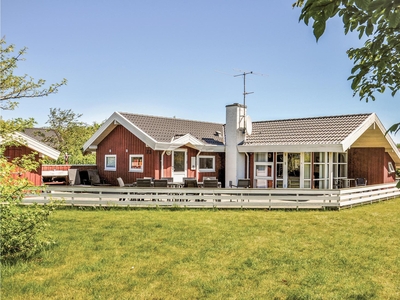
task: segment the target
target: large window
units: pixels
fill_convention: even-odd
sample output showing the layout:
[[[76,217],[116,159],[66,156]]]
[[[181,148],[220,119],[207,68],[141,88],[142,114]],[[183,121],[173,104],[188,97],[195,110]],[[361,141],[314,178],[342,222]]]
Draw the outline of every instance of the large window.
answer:
[[[327,188],[327,161],[327,153],[323,152],[315,152],[313,153],[314,159],[314,175],[313,173],[314,179],[314,188],[317,189],[323,189]]]
[[[144,167],[143,160],[143,155],[130,155],[129,158],[129,171],[132,172],[143,172],[143,165]]]
[[[276,171],[276,188],[283,188],[284,172],[284,155],[282,152],[278,152],[277,154]]]
[[[214,172],[215,170],[215,157],[213,156],[199,156],[199,172]]]
[[[311,188],[311,163],[312,153],[310,152],[305,152],[304,155],[304,164],[303,162],[304,168],[303,174],[304,182],[304,188]]]
[[[346,179],[347,177],[347,154],[345,153],[335,153],[337,152],[333,153],[333,170],[334,174],[333,175],[335,180],[338,179]]]
[[[105,155],[105,170],[110,171],[116,171],[116,159],[117,159],[116,155]]]

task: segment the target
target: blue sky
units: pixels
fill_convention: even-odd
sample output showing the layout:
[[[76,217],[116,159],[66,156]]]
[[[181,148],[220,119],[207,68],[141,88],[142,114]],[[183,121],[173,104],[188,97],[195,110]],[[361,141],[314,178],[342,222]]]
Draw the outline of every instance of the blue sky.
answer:
[[[68,79],[68,85],[61,88],[58,94],[43,98],[21,100],[16,111],[0,111],[3,118],[34,117],[40,126],[45,126],[51,108],[69,109],[83,115],[80,120],[88,123],[101,122],[117,111],[225,123],[225,105],[243,102],[243,78],[233,76],[246,71],[253,71],[257,75],[247,75],[246,80],[247,98],[248,114],[255,121],[375,112],[386,127],[400,121],[398,107],[399,95],[393,98],[389,93],[377,95],[377,101],[365,103],[354,96],[347,79],[353,63],[347,58],[346,50],[361,45],[356,34],[344,35],[340,19],[330,20],[326,32],[316,44],[311,28],[297,21],[301,9],[292,9],[293,0],[243,1],[232,0],[170,1],[103,0],[67,1],[43,0],[1,0],[1,36],[6,38],[7,43],[15,44],[17,48],[28,47],[26,61],[20,63],[17,74],[28,74],[36,79],[43,78],[49,83]],[[400,144],[399,134],[393,139]]]

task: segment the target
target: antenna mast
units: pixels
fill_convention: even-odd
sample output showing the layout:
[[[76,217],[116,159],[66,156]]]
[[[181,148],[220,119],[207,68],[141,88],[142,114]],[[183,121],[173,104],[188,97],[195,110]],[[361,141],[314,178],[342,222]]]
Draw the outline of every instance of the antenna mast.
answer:
[[[234,75],[234,77],[243,76],[243,84],[244,88],[243,95],[244,115],[241,116],[244,122],[244,131],[246,128],[246,95],[254,93],[255,92],[246,92],[246,75],[251,74],[253,74],[253,71],[249,71],[251,72],[244,72],[240,74],[236,75]],[[239,123],[240,125],[240,122]]]

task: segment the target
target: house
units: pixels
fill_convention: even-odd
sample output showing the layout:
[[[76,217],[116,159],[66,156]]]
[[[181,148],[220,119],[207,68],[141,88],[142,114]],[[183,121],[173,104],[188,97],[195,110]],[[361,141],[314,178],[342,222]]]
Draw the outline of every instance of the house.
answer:
[[[61,153],[59,151],[44,143],[40,141],[37,137],[32,134],[33,130],[29,130],[26,132],[20,132],[14,133],[13,138],[16,142],[17,140],[19,144],[6,146],[5,150],[4,155],[10,162],[15,158],[21,157],[28,154],[35,153],[35,159],[38,163],[43,157],[48,157],[52,159],[57,159]],[[42,184],[42,169],[41,164],[36,170],[29,172],[25,172],[20,175],[25,177],[37,186]],[[2,141],[0,137],[0,144]]]
[[[96,163],[101,177],[113,184],[117,185],[117,177],[121,177],[124,182],[134,182],[137,178],[150,177],[155,178],[172,177],[174,182],[181,182],[184,177],[195,177],[202,181],[203,176],[216,176],[220,181],[224,181],[224,169],[225,161],[224,128],[223,124],[142,115],[126,113],[115,112],[84,145],[84,151],[96,151]]]
[[[126,182],[134,182],[137,178],[150,177],[155,178],[172,177],[174,181],[181,181],[185,177],[194,177],[201,181],[206,177],[216,176],[224,187],[236,183],[239,178],[250,178],[254,188],[303,188],[324,189],[354,185],[354,179],[359,177],[366,178],[369,184],[395,182],[395,166],[400,164],[400,153],[375,113],[254,122],[246,115],[246,106],[236,103],[226,106],[226,124],[215,123],[115,112],[84,145],[84,151],[95,151],[97,156],[97,165],[101,177],[116,185],[118,176]]]

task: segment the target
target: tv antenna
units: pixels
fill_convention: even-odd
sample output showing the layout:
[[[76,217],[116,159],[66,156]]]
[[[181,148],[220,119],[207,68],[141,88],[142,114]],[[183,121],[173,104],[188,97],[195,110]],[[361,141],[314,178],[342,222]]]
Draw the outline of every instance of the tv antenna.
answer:
[[[254,93],[255,92],[246,92],[246,75],[253,74],[253,71],[246,72],[244,70],[243,73],[235,75],[234,76],[234,77],[243,76],[243,99],[244,111],[244,115],[240,116],[239,125],[243,119],[243,133],[251,134],[252,129],[251,119],[247,116],[246,111],[246,95]],[[245,124],[248,123],[250,124]]]
[[[237,69],[233,69],[236,71],[242,73],[238,74],[234,75],[235,74],[230,74],[216,70],[218,72],[223,74],[232,76],[236,77],[243,76],[243,97],[244,115],[241,115],[239,119],[239,127],[242,120],[243,122],[243,133],[248,133],[246,134],[251,135],[252,129],[252,122],[249,116],[246,115],[246,96],[255,92],[247,92],[246,89],[246,75],[251,75],[249,74],[263,76],[268,76],[268,75],[252,72],[254,71],[245,71]]]
[[[246,95],[254,93],[255,92],[246,92],[246,75],[253,74],[253,71],[249,71],[251,72],[244,72],[240,74],[234,75],[234,77],[243,76],[243,85],[244,89],[243,94],[243,98],[244,106],[246,106]]]

